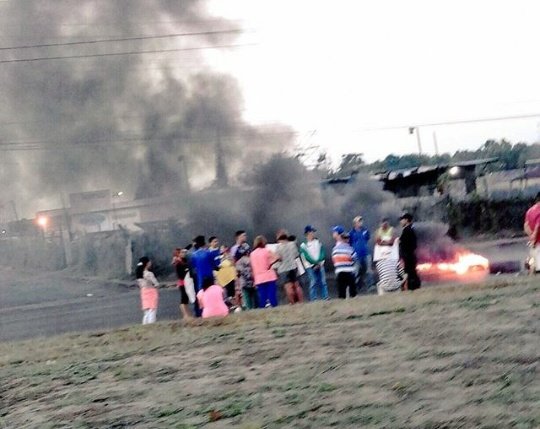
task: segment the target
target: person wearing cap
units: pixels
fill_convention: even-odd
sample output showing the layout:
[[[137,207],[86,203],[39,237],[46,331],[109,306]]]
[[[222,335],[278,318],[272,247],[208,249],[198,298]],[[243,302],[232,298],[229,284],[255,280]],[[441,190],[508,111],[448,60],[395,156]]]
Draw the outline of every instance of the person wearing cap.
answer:
[[[354,249],[358,258],[356,278],[357,287],[359,290],[366,286],[366,278],[368,270],[368,260],[369,250],[368,245],[370,238],[370,231],[363,225],[363,216],[356,216],[353,220],[353,227],[349,233],[350,239],[350,243]]]
[[[400,218],[400,222],[403,229],[399,241],[399,256],[402,262],[403,268],[407,276],[407,279],[404,286],[404,290],[414,290],[421,287],[421,281],[416,270],[417,262],[416,252],[417,246],[417,238],[413,223],[413,216],[409,213],[404,213]]]
[[[310,301],[314,301],[319,299],[328,300],[328,290],[324,265],[326,256],[324,247],[316,237],[316,229],[311,225],[307,225],[304,229],[304,234],[306,239],[300,246],[300,256],[309,278],[310,283],[309,290]]]
[[[333,238],[335,239],[336,243],[332,251],[332,259],[335,270],[338,293],[338,298],[345,299],[347,296],[347,288],[349,291],[349,297],[356,297],[356,285],[355,274],[356,270],[355,265],[357,257],[353,247],[349,243],[349,237],[341,225],[337,225],[332,228]]]

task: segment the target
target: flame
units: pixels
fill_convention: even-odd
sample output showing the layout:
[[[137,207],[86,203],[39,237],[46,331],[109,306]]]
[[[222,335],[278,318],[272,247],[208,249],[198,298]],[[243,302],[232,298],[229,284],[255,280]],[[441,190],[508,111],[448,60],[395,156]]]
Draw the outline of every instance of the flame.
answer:
[[[462,251],[456,255],[455,260],[450,262],[430,262],[419,264],[417,267],[418,271],[423,272],[437,271],[443,273],[454,273],[458,275],[464,275],[471,271],[485,271],[489,270],[489,261],[485,257],[466,251]]]

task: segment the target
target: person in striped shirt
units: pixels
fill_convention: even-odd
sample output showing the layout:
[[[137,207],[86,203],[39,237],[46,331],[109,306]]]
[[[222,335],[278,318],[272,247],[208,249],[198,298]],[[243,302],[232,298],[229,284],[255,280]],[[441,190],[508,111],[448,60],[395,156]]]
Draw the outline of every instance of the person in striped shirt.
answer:
[[[347,288],[349,291],[349,297],[355,297],[357,293],[355,281],[355,275],[356,269],[355,265],[357,258],[355,251],[349,243],[348,236],[342,226],[338,225],[332,228],[333,238],[335,239],[336,243],[332,251],[332,259],[335,270],[338,293],[338,298],[345,299],[347,296]]]

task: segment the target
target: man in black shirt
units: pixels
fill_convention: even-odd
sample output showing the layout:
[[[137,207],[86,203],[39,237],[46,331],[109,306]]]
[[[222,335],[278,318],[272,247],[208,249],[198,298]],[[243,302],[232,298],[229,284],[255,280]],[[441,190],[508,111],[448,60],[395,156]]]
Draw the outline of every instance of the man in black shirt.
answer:
[[[399,243],[399,253],[403,266],[404,270],[407,275],[407,281],[405,284],[405,290],[414,290],[421,287],[421,281],[416,270],[417,260],[416,255],[417,243],[417,239],[413,224],[413,218],[411,214],[405,213],[400,218],[401,225],[403,228]]]

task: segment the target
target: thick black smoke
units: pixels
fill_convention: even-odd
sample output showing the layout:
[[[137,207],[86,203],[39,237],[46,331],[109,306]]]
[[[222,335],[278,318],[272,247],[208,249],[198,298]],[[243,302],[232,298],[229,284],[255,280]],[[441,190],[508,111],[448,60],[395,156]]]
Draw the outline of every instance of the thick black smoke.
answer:
[[[418,248],[417,255],[419,262],[450,262],[454,260],[458,253],[462,248],[451,239],[448,235],[448,226],[444,224],[433,222],[420,222],[415,224],[415,228],[418,240]]]
[[[307,169],[297,159],[279,154],[244,171],[242,187],[215,191],[194,195],[190,205],[189,224],[184,227],[189,237],[198,234],[217,235],[226,243],[232,243],[234,231],[241,229],[247,230],[251,238],[262,233],[271,241],[275,240],[276,232],[283,228],[302,239],[305,225],[310,224],[319,229],[319,235],[328,247],[332,244],[330,227],[340,223],[347,229],[352,227],[352,219],[359,214],[364,217],[366,225],[373,233],[383,217],[390,216],[396,226],[400,211],[392,194],[382,191],[380,184],[360,176],[356,181],[341,185],[327,184],[319,173]]]
[[[35,210],[60,206],[59,194],[105,188],[120,190],[142,197],[166,194],[184,186],[181,168],[186,168],[195,183],[212,180],[215,170],[215,146],[218,139],[222,142],[221,153],[231,175],[252,152],[241,147],[261,143],[260,133],[242,121],[242,99],[237,83],[230,76],[213,73],[205,68],[199,51],[0,64],[0,96],[0,149],[17,149],[17,151],[2,151],[0,176],[5,190],[3,198],[15,200],[24,214],[31,215]],[[194,0],[23,0],[0,3],[0,41],[2,46],[15,46],[206,31],[226,30],[237,27],[207,13],[204,1]],[[0,60],[198,47],[234,43],[234,33],[175,38],[1,51]],[[265,142],[257,149],[274,148],[277,144]]]

